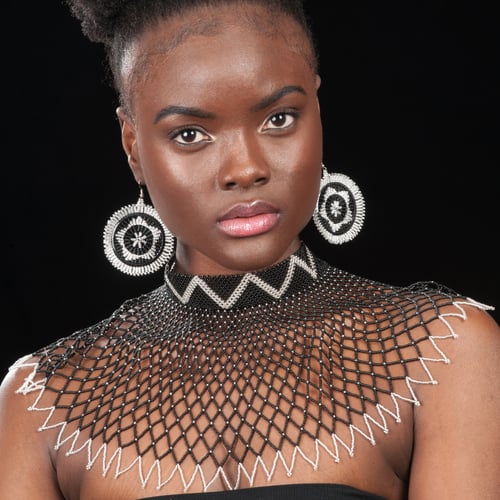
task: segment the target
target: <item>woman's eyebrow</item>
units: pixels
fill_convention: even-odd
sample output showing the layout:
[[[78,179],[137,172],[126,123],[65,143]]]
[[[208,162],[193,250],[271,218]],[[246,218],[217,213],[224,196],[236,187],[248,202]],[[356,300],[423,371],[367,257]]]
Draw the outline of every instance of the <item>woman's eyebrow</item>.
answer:
[[[161,109],[156,115],[154,121],[154,125],[166,117],[173,115],[180,115],[191,116],[199,118],[215,118],[214,114],[195,107],[176,105],[172,105]],[[305,90],[300,86],[290,85],[279,89],[263,99],[255,105],[251,107],[251,111],[259,111],[264,109],[288,94],[296,92],[306,95]]]
[[[251,111],[259,111],[264,109],[288,94],[296,92],[306,95],[306,91],[300,86],[290,85],[291,86],[286,86],[272,93],[271,95],[267,96],[258,103],[251,107]]]
[[[216,116],[214,114],[203,110],[199,108],[186,106],[175,105],[171,105],[161,109],[156,115],[154,120],[154,124],[156,124],[163,119],[168,116],[175,115],[180,115],[191,116],[199,118],[213,118]]]

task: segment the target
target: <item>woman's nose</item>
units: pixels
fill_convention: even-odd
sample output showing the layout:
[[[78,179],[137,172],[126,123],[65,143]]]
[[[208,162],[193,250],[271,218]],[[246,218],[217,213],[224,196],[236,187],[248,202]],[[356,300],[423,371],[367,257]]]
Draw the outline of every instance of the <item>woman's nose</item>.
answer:
[[[226,147],[223,155],[224,159],[219,172],[219,184],[221,188],[225,190],[236,189],[242,189],[265,184],[269,181],[270,175],[268,164],[256,140],[240,136],[237,141],[228,148]]]

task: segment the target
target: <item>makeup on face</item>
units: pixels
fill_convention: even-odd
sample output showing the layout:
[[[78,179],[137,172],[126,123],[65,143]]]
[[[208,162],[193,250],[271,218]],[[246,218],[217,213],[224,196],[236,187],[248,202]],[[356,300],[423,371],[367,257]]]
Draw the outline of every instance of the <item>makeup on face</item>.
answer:
[[[310,219],[316,202],[321,172],[322,134],[317,95],[317,80],[303,51],[292,49],[283,36],[269,36],[236,18],[231,8],[226,15],[216,10],[222,21],[216,33],[189,36],[166,53],[154,52],[162,41],[170,36],[171,26],[168,21],[157,26],[139,45],[138,49],[149,56],[149,66],[142,67],[147,73],[135,95],[134,146],[141,175],[145,180],[151,200],[167,227],[177,237],[177,258],[186,272],[206,274],[236,272],[263,268],[287,257],[298,248],[300,232]],[[285,18],[279,28],[292,32],[297,29],[293,20]]]

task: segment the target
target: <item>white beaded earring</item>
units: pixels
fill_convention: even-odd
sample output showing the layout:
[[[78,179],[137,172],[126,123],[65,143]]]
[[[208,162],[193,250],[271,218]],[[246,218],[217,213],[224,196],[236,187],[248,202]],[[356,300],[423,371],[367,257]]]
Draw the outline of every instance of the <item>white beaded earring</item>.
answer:
[[[154,207],[145,203],[144,198],[143,188],[140,184],[140,193],[137,203],[125,206],[118,210],[110,217],[105,226],[103,236],[104,249],[106,257],[115,268],[130,276],[142,276],[155,272],[164,266],[173,255],[174,247],[174,238],[163,223]]]
[[[322,168],[322,175],[316,209],[313,214],[313,220],[318,231],[330,244],[341,244],[351,240],[361,231],[365,216],[365,203],[364,198],[358,186],[346,175],[339,173],[329,173],[323,163]]]

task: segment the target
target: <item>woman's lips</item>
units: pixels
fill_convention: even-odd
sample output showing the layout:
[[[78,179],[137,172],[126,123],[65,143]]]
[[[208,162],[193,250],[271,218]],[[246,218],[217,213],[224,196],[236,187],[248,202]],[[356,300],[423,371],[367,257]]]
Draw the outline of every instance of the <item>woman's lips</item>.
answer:
[[[276,224],[278,220],[278,213],[277,209],[268,203],[260,202],[255,202],[248,204],[240,204],[236,205],[219,218],[218,223],[219,228],[227,235],[235,237],[246,237],[258,235],[266,232],[272,229]]]

